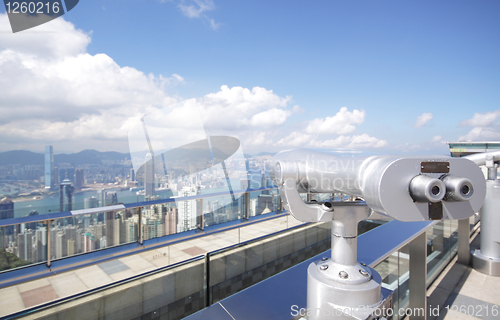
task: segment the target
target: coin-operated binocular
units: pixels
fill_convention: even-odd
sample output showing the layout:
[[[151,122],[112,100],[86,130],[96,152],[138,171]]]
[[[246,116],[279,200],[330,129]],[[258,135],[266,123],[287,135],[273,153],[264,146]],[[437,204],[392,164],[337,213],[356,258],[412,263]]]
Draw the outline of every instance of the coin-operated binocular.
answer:
[[[285,209],[299,220],[309,222],[332,221],[332,243],[331,258],[310,265],[308,269],[307,301],[308,319],[328,319],[335,318],[354,319],[367,319],[383,302],[381,294],[381,277],[375,270],[357,262],[357,226],[359,222],[370,217],[374,212],[403,221],[418,221],[456,219],[464,219],[469,217],[480,209],[485,197],[485,180],[482,172],[476,164],[466,159],[437,156],[410,157],[392,156],[360,156],[350,153],[321,152],[303,149],[297,149],[276,153],[269,166],[270,175],[277,184]],[[339,205],[332,202],[304,202],[299,194],[307,192],[316,193],[330,193],[339,192],[364,199],[366,204],[358,202],[346,202]]]

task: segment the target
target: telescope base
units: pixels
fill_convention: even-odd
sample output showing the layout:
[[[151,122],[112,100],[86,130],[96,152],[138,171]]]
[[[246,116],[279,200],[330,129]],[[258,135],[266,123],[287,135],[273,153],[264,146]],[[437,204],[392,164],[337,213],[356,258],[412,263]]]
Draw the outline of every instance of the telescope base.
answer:
[[[320,261],[311,263],[308,268],[307,291],[307,320],[346,319],[372,319],[373,314],[382,313],[377,316],[383,316],[382,306],[387,307],[381,293],[381,284],[382,280],[380,276],[374,269],[370,268],[372,278],[367,282],[360,284],[355,284],[341,283],[327,278],[320,273],[323,272],[316,267]],[[392,302],[388,304],[392,307]]]
[[[472,266],[475,270],[487,275],[500,277],[500,258],[491,258],[483,255],[479,249],[477,249],[472,252]]]

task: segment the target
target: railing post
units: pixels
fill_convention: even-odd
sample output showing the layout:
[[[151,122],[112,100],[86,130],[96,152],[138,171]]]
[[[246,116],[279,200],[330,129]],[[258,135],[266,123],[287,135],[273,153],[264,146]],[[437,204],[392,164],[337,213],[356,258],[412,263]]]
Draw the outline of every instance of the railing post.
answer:
[[[245,192],[244,197],[245,204],[244,207],[244,218],[245,220],[249,220],[250,215],[249,204],[249,193],[247,192]]]
[[[142,208],[144,207],[139,207],[138,210],[139,219],[138,224],[138,241],[141,246],[143,243],[143,229],[142,212]]]
[[[199,210],[198,210],[200,213],[198,221],[198,227],[202,232],[204,229],[205,222],[204,220],[203,203],[203,199],[204,198],[196,200],[198,201],[198,206]]]
[[[47,220],[45,221],[46,227],[46,258],[47,260],[46,264],[49,269],[51,265],[50,254],[51,256],[50,246],[51,248],[50,239],[50,228],[51,220]]]
[[[205,307],[209,307],[212,303],[211,302],[211,298],[210,279],[210,257],[208,251],[205,255],[205,296],[206,294],[205,299],[206,299],[205,303]]]
[[[470,231],[469,218],[466,219],[458,220],[458,260],[457,262],[465,265],[469,265],[471,256],[469,241],[470,237]]]
[[[413,240],[410,243],[409,277],[409,307],[412,313],[411,319],[414,320],[420,319],[425,320],[427,313],[427,244],[427,239],[426,232],[423,232]]]

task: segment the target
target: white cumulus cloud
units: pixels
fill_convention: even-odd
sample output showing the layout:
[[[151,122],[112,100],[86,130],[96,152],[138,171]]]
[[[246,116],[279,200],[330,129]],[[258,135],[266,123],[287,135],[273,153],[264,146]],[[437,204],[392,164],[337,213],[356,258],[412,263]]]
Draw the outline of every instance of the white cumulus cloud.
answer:
[[[58,18],[37,27],[36,31],[30,30],[17,33],[6,33],[1,35],[0,44],[0,51],[8,49],[21,54],[35,55],[39,58],[49,59],[53,59],[76,55],[85,52],[87,46],[91,40],[90,35],[80,30],[78,30],[70,23],[61,18]],[[0,30],[12,30],[6,14],[0,14]]]
[[[212,0],[182,0],[178,5],[178,7],[184,15],[190,18],[199,18],[202,13],[206,11],[209,11],[214,9],[214,4]]]
[[[290,95],[284,98],[277,95],[271,90],[267,90],[261,87],[255,87],[251,89],[240,87],[234,87],[230,88],[224,84],[220,91],[206,95],[198,101],[201,111],[204,124],[208,128],[215,128],[227,130],[241,130],[261,127],[261,128],[277,126],[283,124],[293,111],[285,109],[291,100]]]
[[[5,34],[0,38],[0,109],[3,115],[0,121],[0,133],[3,138],[0,142],[0,149],[20,149],[41,150],[40,145],[59,142],[60,149],[77,151],[87,148],[123,151],[126,147],[127,127],[131,118],[137,118],[155,110],[153,106],[162,107],[176,102],[177,98],[170,97],[164,92],[167,86],[181,83],[185,80],[178,73],[169,76],[146,74],[134,68],[120,66],[110,57],[105,54],[90,55],[84,51],[91,40],[89,34],[77,29],[62,17],[37,27],[37,33],[27,33]],[[6,14],[0,14],[0,31],[10,28]]]
[[[306,129],[306,133],[317,134],[347,134],[352,132],[356,129],[355,124],[360,124],[364,122],[365,115],[366,115],[364,110],[356,110],[356,109],[351,112],[350,113],[346,107],[342,107],[338,113],[335,116],[323,118],[318,118],[310,121]]]
[[[496,110],[492,112],[478,113],[474,113],[473,117],[470,119],[465,120],[459,123],[460,126],[477,127],[486,127],[492,125],[495,120],[497,119],[500,114],[500,110]]]
[[[415,124],[412,126],[415,128],[420,128],[424,127],[427,123],[433,119],[433,117],[432,113],[424,113],[418,117],[417,118]]]
[[[474,113],[473,117],[460,122],[459,126],[464,127],[474,127],[465,135],[458,138],[462,141],[473,140],[496,140],[500,139],[500,124],[497,120],[500,115],[500,109],[498,110],[481,113]]]
[[[300,131],[294,131],[283,138],[279,139],[276,145],[280,147],[298,147],[321,148],[379,148],[388,146],[387,141],[369,135],[365,133],[360,134],[348,135],[356,130],[356,126],[364,122],[366,114],[365,110],[357,110],[349,111],[346,107],[342,107],[334,116],[322,118],[317,118],[307,122],[306,128]],[[337,136],[333,138],[330,136]]]
[[[90,36],[62,18],[42,26],[53,28],[52,24],[57,22],[58,37],[51,33],[37,33],[35,42],[30,34],[16,34],[16,40],[7,35],[0,38],[0,110],[2,114],[0,121],[0,150],[24,149],[43,150],[43,144],[53,144],[59,151],[79,151],[87,148],[126,152],[129,147],[128,131],[145,115],[149,121],[151,138],[156,148],[166,148],[165,138],[181,134],[185,138],[191,138],[185,133],[191,129],[183,128],[197,118],[208,134],[223,134],[240,137],[242,141],[249,137],[255,137],[251,145],[270,144],[267,133],[255,134],[284,124],[291,115],[303,111],[300,107],[291,105],[291,96],[281,97],[272,91],[261,87],[247,88],[222,86],[220,90],[197,99],[182,101],[181,97],[172,97],[166,93],[167,87],[185,82],[182,76],[175,73],[170,76],[146,74],[132,67],[118,65],[111,57],[105,54],[92,55],[86,52],[86,47],[90,42]],[[10,28],[6,15],[0,13],[0,29]],[[166,139],[174,143],[177,139]]]

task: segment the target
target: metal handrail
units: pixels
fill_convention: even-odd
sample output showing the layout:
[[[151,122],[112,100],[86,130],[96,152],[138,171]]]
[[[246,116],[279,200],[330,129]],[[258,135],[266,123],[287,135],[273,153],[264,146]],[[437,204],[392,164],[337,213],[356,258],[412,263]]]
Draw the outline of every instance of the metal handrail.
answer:
[[[261,187],[261,188],[242,190],[236,190],[190,196],[182,197],[176,197],[165,199],[160,199],[156,200],[110,206],[82,209],[67,211],[63,211],[55,213],[49,213],[36,216],[30,216],[7,219],[0,219],[0,228],[5,226],[16,225],[24,223],[41,222],[49,220],[53,220],[87,214],[98,213],[128,209],[132,209],[147,206],[177,202],[224,196],[229,196],[232,194],[242,194],[260,191],[271,190],[276,189],[276,187]]]

